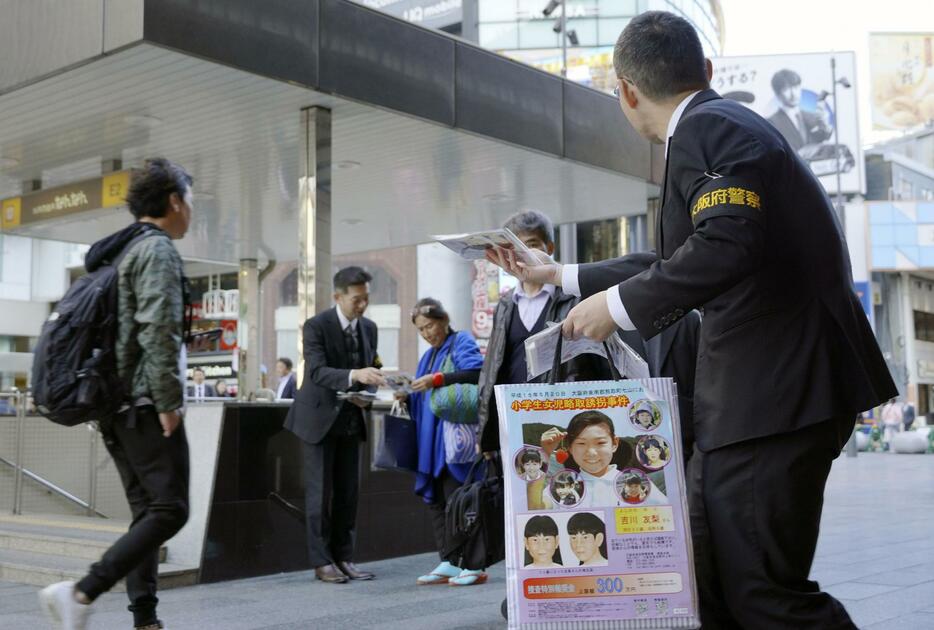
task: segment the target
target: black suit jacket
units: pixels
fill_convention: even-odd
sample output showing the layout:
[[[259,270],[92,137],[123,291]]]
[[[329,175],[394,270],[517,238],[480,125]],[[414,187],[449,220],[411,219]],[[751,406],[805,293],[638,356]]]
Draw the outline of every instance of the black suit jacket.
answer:
[[[345,335],[335,308],[330,308],[305,321],[303,328],[303,356],[305,364],[304,379],[286,418],[285,428],[310,444],[320,443],[326,436],[343,405],[350,404],[337,399],[337,391],[364,389],[359,384],[350,389],[348,384],[351,367],[351,360],[346,350]],[[377,325],[372,321],[362,317],[358,323],[358,333],[365,366],[379,367],[377,351]]]
[[[287,376],[287,381],[282,393],[281,398],[284,399],[294,399],[297,393],[295,372],[290,372]]]
[[[678,321],[658,334],[644,341],[638,331],[619,331],[621,338],[647,361],[651,377],[671,377],[677,385],[682,446],[685,457],[689,457],[694,444],[693,405],[695,382],[695,371],[701,324],[701,314],[693,310]],[[603,275],[610,275],[617,281],[630,278],[648,269],[657,259],[657,254],[649,252],[640,252],[602,263],[580,265],[579,282],[582,298],[586,298],[606,288],[603,283],[596,281]],[[601,273],[592,273],[587,270],[599,270],[603,268]]]
[[[832,130],[821,117],[812,112],[801,111],[804,124],[803,133],[784,110],[780,109],[768,119],[796,152],[804,145],[823,142],[831,136]]]
[[[659,259],[646,271],[621,282],[616,289],[642,338],[650,339],[699,306],[704,309],[696,371],[694,422],[697,444],[704,451],[744,440],[793,431],[831,418],[856,414],[896,395],[896,389],[858,299],[853,292],[848,252],[830,200],[813,174],[773,126],[747,108],[706,89],[691,100],[670,142],[661,208],[655,230]],[[610,262],[584,266],[580,271],[580,282],[611,286],[620,280]]]

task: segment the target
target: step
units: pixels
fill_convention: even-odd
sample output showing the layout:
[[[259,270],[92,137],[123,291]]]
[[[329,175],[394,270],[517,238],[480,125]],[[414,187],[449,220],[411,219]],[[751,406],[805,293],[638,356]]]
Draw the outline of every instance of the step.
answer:
[[[0,581],[14,582],[42,587],[64,580],[78,580],[86,574],[89,562],[83,559],[66,557],[8,549],[0,549]],[[159,567],[159,579],[158,586],[161,590],[198,584],[198,567],[190,567],[163,562]],[[112,590],[125,593],[125,585],[122,580]]]
[[[75,517],[58,517],[12,516],[6,515],[0,518],[0,548],[76,558],[95,561],[127,530],[127,525],[123,523],[91,518]],[[164,546],[160,551],[160,562],[166,562],[166,550]]]

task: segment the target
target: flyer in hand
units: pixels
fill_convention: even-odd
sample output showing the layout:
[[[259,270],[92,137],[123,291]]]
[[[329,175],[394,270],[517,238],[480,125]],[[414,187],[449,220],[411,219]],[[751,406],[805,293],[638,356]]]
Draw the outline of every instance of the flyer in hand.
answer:
[[[599,355],[613,361],[618,371],[630,378],[650,378],[648,364],[629,345],[622,341],[618,333],[614,333],[603,343],[583,337],[573,340],[563,339],[561,362],[564,363],[581,354],[587,353]],[[526,361],[529,381],[548,371],[551,367],[561,333],[561,324],[548,322],[545,329],[527,338],[525,342]]]
[[[534,629],[659,628],[697,628],[699,621],[687,509],[676,388],[671,378],[496,386],[505,482],[507,598],[510,628]]]
[[[465,234],[435,235],[431,237],[466,260],[478,260],[485,259],[487,250],[494,247],[499,247],[515,250],[518,260],[529,265],[540,265],[541,263],[526,245],[507,228]]]

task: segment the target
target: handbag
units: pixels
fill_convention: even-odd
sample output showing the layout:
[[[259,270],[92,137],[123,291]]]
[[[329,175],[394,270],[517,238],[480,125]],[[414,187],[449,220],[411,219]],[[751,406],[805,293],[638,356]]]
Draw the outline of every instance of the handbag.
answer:
[[[418,461],[416,423],[410,418],[406,406],[399,401],[395,401],[390,412],[383,416],[379,438],[377,444],[373,465],[378,468],[390,470],[397,470],[413,472],[417,471]]]
[[[434,415],[449,423],[462,424],[478,424],[479,386],[475,384],[463,384],[459,383],[432,389],[430,396],[430,408]],[[441,373],[450,373],[455,371],[452,355],[448,354],[442,362],[440,369]]]

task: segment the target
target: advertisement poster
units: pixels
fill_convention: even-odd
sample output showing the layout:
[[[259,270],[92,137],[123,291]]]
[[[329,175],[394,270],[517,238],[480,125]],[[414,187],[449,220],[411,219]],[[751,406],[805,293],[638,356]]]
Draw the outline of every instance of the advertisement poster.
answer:
[[[496,386],[505,479],[507,596],[510,628],[695,628],[699,626],[675,389],[671,378],[597,382]]]
[[[872,91],[872,121],[874,129],[887,130],[897,130],[908,129],[934,120],[934,33],[870,33],[869,38],[871,87]]]
[[[855,55],[851,52],[729,57],[712,58],[714,69],[711,87],[722,96],[742,103],[771,122],[818,177],[829,194],[837,193],[836,176],[839,167],[842,191],[846,193],[865,193],[865,177],[858,126]],[[835,125],[838,135],[836,145],[833,133]],[[836,104],[833,98],[836,77]]]

